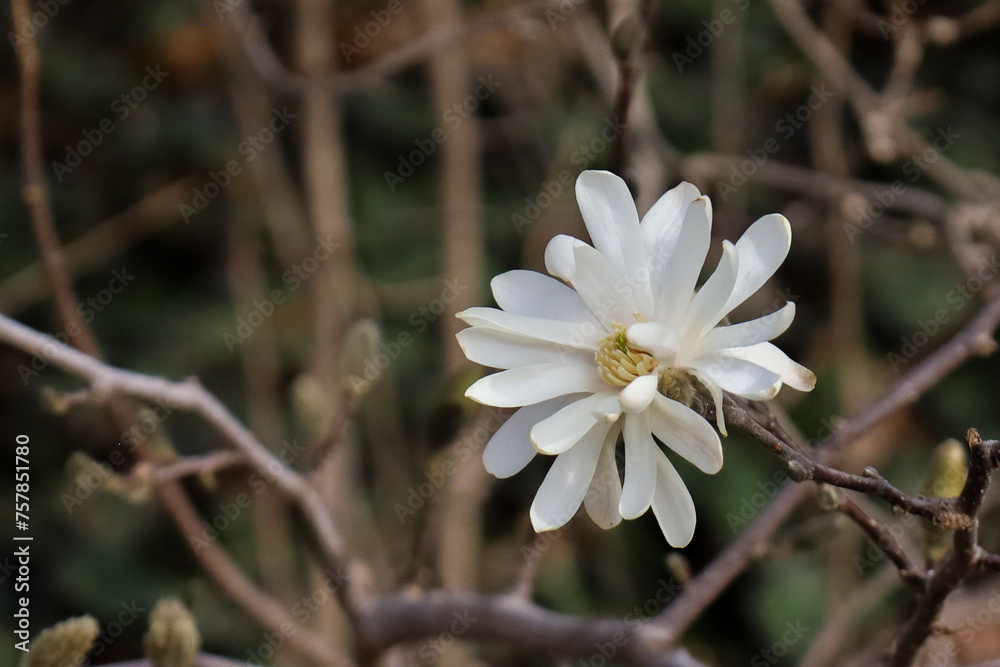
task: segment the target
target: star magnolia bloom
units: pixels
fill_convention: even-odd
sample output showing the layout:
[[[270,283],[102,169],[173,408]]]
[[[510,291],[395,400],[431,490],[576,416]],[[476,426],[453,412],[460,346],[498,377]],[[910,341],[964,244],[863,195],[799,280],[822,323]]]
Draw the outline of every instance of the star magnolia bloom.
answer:
[[[792,229],[783,215],[771,214],[756,221],[735,245],[725,241],[719,266],[699,290],[696,285],[709,248],[712,216],[710,200],[687,182],[665,193],[640,222],[629,191],[622,179],[608,172],[584,171],[576,182],[576,197],[594,246],[564,235],[553,237],[544,253],[547,271],[564,282],[535,272],[516,270],[495,277],[490,285],[500,309],[471,308],[458,315],[471,326],[457,335],[468,359],[503,371],[477,380],[465,395],[486,405],[521,408],[495,433],[483,453],[486,469],[501,479],[519,472],[539,452],[556,457],[533,501],[529,515],[536,532],[561,528],[583,505],[596,523],[606,529],[652,510],[669,544],[684,547],[693,535],[696,517],[691,495],[656,439],[707,474],[718,473],[724,461],[716,429],[688,406],[701,385],[716,403],[719,430],[726,434],[722,414],[723,391],[757,400],[772,398],[784,383],[803,392],[813,389],[815,376],[768,342],[788,328],[795,314],[791,301],[775,313],[744,323],[722,326],[718,323],[768,281],[788,254]],[[622,485],[615,457],[619,434],[624,434],[625,468]]]

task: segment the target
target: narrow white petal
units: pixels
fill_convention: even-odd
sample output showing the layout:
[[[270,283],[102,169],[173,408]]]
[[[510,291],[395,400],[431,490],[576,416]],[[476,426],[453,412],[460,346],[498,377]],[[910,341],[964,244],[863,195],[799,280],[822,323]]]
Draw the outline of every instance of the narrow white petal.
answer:
[[[692,202],[701,195],[697,187],[687,182],[683,182],[661,196],[645,215],[641,222],[641,232],[649,267],[652,292],[655,298],[661,292],[667,267],[675,252],[683,221]]]
[[[574,248],[588,245],[582,241],[573,237],[561,234],[552,238],[547,245],[544,255],[545,266],[549,274],[566,281],[572,280],[576,270],[574,254]]]
[[[622,485],[616,460],[617,441],[621,431],[621,420],[618,420],[611,428],[604,440],[590,487],[584,499],[584,506],[593,521],[603,529],[609,529],[619,524],[622,519],[619,508],[622,491]]]
[[[719,432],[724,436],[728,435],[725,423],[723,410],[724,400],[724,394],[722,388],[715,382],[705,374],[695,369],[686,369],[690,372],[708,389],[713,400],[716,412],[716,421]]]
[[[647,375],[641,376],[633,380],[618,393],[618,400],[623,411],[628,414],[643,412],[658,395],[657,387],[659,378],[657,373]]]
[[[708,198],[703,196],[692,202],[685,217],[675,251],[666,268],[660,293],[657,295],[656,320],[678,328],[684,317],[695,288],[709,248],[711,233],[711,204]]]
[[[629,344],[652,355],[662,364],[672,366],[676,357],[678,346],[678,335],[675,328],[658,322],[646,322],[630,325],[626,331],[626,338]]]
[[[681,548],[687,546],[693,536],[696,523],[696,513],[694,503],[689,491],[681,478],[667,458],[662,452],[658,452],[656,463],[656,489],[651,505],[655,516],[668,543],[675,548]]]
[[[457,341],[469,360],[487,367],[505,369],[568,360],[583,363],[594,358],[592,352],[570,348],[509,332],[485,327],[470,327],[456,334]]]
[[[625,324],[635,322],[635,315],[639,310],[634,298],[634,293],[626,287],[617,276],[611,265],[601,253],[588,246],[580,246],[573,249],[576,263],[576,272],[572,280],[573,286],[599,321],[608,325],[615,322]]]
[[[652,437],[650,430],[648,411],[625,416],[623,425],[626,458],[623,491],[619,506],[620,513],[624,519],[633,519],[641,515],[649,508],[656,485],[655,457],[658,452],[658,447]]]
[[[483,463],[486,470],[497,478],[507,478],[521,471],[533,458],[537,452],[531,444],[529,434],[533,425],[548,417],[569,403],[580,398],[580,394],[574,394],[523,407],[517,410],[495,433],[485,447],[483,454]]]
[[[605,330],[593,322],[568,322],[518,315],[491,308],[481,307],[473,307],[457,314],[458,318],[475,327],[484,327],[521,335],[543,341],[551,342],[571,348],[596,352],[599,340],[608,334]]]
[[[608,407],[614,402],[615,392],[606,391],[583,398],[564,407],[547,418],[534,425],[530,432],[530,441],[539,452],[550,455],[559,455],[573,446],[599,421],[609,422],[605,417]]]
[[[708,332],[696,345],[692,346],[692,354],[697,356],[714,351],[735,347],[746,347],[770,340],[784,333],[794,320],[795,312],[795,302],[788,302],[785,306],[771,314],[749,321],[727,326],[717,327]]]
[[[777,270],[787,256],[791,241],[791,228],[786,218],[779,214],[770,214],[761,218],[751,225],[738,241],[736,247],[739,254],[740,262],[735,288],[724,308],[725,313],[730,312],[758,290]]]
[[[592,322],[593,317],[581,297],[572,289],[564,283],[538,272],[523,270],[514,270],[495,276],[490,283],[496,301],[502,310],[512,314],[545,319],[573,322]]]
[[[723,241],[723,254],[715,271],[692,299],[685,318],[684,328],[680,336],[682,348],[690,346],[716,325],[728,312],[723,309],[735,285],[739,261],[735,248],[729,241]]]
[[[536,532],[540,532],[557,529],[569,521],[580,507],[590,487],[600,452],[606,436],[612,425],[603,421],[597,423],[576,445],[556,458],[537,492],[530,509],[530,519]]]
[[[773,398],[780,389],[781,379],[779,375],[753,363],[730,356],[711,354],[691,362],[690,367],[704,374],[726,391],[753,400],[763,400]]]
[[[468,388],[464,395],[477,402],[498,407],[517,407],[529,405],[572,393],[593,393],[605,390],[608,385],[601,378],[595,365],[556,362],[507,370],[492,374],[480,379]]]
[[[576,182],[576,196],[583,218],[595,247],[607,260],[620,278],[635,291],[635,301],[641,312],[650,315],[653,304],[639,220],[631,193],[623,180],[609,171],[582,171]]]
[[[658,394],[649,410],[651,430],[665,445],[707,474],[716,474],[723,466],[723,452],[719,436],[706,420],[689,407]]]
[[[735,347],[720,351],[720,354],[727,355],[746,360],[771,371],[779,375],[783,383],[799,391],[810,391],[814,389],[816,382],[816,376],[812,371],[790,359],[787,355],[773,344],[765,342],[747,347]]]

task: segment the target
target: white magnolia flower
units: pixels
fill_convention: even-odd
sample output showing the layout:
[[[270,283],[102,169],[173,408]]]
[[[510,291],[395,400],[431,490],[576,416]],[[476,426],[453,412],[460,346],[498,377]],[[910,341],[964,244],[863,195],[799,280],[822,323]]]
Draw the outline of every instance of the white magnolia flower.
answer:
[[[716,402],[719,429],[725,434],[721,403],[724,391],[751,399],[771,399],[784,383],[803,392],[813,389],[815,376],[768,342],[788,328],[795,314],[791,301],[775,313],[745,323],[719,326],[720,321],[771,278],[788,253],[792,231],[785,217],[775,214],[760,218],[735,245],[725,240],[720,264],[700,289],[695,288],[709,248],[712,216],[710,200],[687,182],[665,193],[640,222],[629,191],[622,179],[608,172],[584,171],[575,183],[577,200],[594,246],[564,235],[553,237],[544,253],[547,271],[564,282],[535,272],[516,270],[494,277],[491,289],[500,308],[471,308],[458,315],[471,326],[457,335],[469,360],[504,371],[481,378],[465,394],[483,405],[520,408],[495,434],[484,451],[484,465],[495,477],[506,478],[523,469],[538,452],[556,457],[531,506],[530,517],[536,532],[561,528],[583,505],[596,523],[606,529],[652,510],[668,542],[677,548],[689,543],[697,520],[690,493],[656,439],[707,474],[718,473],[724,461],[716,430],[689,406],[700,383]],[[615,457],[619,434],[624,434],[625,468],[622,485]]]

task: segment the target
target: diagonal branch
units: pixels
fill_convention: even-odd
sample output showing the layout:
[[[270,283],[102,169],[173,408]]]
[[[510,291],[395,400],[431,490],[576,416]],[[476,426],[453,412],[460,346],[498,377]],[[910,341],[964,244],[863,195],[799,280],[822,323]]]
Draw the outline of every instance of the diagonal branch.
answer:
[[[857,416],[838,424],[836,432],[822,444],[818,457],[819,463],[828,463],[834,460],[837,453],[861,437],[888,416],[918,399],[920,395],[970,358],[991,353],[997,347],[992,335],[1000,322],[1000,298],[990,302],[955,336],[916,366],[903,378]],[[793,511],[810,494],[808,485],[785,486],[761,512],[749,527],[699,575],[688,582],[683,592],[653,622],[665,632],[669,642],[675,642],[697,618],[740,574],[757,554],[766,547],[770,538]]]

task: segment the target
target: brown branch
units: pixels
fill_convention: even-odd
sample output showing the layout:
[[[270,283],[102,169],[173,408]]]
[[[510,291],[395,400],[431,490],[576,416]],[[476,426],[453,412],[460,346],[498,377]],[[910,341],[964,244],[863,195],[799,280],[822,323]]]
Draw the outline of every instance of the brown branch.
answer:
[[[156,484],[171,480],[177,480],[185,477],[209,473],[245,463],[246,459],[241,453],[232,451],[221,451],[202,456],[186,457],[174,463],[157,467],[150,474],[151,481]]]
[[[432,593],[423,596],[387,595],[356,604],[347,590],[349,578],[336,581],[334,588],[354,622],[361,651],[371,656],[394,645],[448,633],[470,639],[488,639],[512,644],[521,650],[553,652],[568,656],[587,657],[612,649],[620,658],[642,667],[703,667],[683,651],[662,652],[658,647],[665,640],[660,630],[637,619],[576,618],[548,611],[514,596]],[[97,393],[127,395],[196,412],[227,438],[246,460],[302,506],[329,562],[342,562],[343,548],[322,504],[317,507],[314,493],[298,474],[284,467],[210,394],[194,381],[177,383],[112,367],[0,314],[0,341],[29,354],[44,354],[50,363],[89,382]],[[254,587],[228,558],[215,559],[224,550],[213,551],[202,544],[201,562],[239,603],[269,616],[268,627],[288,615],[284,608]],[[282,631],[283,636],[320,664],[340,665],[345,663],[319,636],[294,623],[295,632]],[[201,524],[191,508],[192,516],[178,518],[179,525]],[[191,504],[166,502],[172,513]],[[175,482],[166,486],[167,494],[182,493]],[[470,621],[461,632],[456,632],[456,619]]]
[[[346,562],[346,550],[337,528],[333,523],[320,497],[306,480],[283,464],[273,455],[210,393],[194,380],[177,383],[112,367],[90,356],[66,346],[51,338],[0,314],[0,340],[14,347],[47,360],[52,364],[89,382],[98,394],[109,395],[120,394],[156,402],[164,402],[200,415],[217,430],[257,469],[262,472],[283,492],[299,504],[316,533],[324,558],[332,569],[339,572]],[[337,588],[338,596],[350,616],[356,607],[346,585]]]
[[[939,518],[944,514],[954,512],[954,502],[949,499],[930,499],[921,497],[909,496],[878,475],[870,474],[862,476],[851,474],[817,462],[776,436],[754,419],[752,415],[727,395],[724,407],[724,415],[727,424],[742,430],[784,461],[788,467],[790,478],[797,482],[809,480],[876,496],[909,513],[933,519]]]
[[[897,541],[890,532],[864,511],[855,503],[838,492],[834,501],[834,508],[857,524],[865,533],[896,566],[899,571],[899,575],[908,583],[916,585],[922,584],[926,573],[919,568],[914,566]]]
[[[105,267],[130,246],[170,225],[178,223],[177,208],[190,194],[194,182],[188,178],[182,178],[153,191],[128,208],[109,217],[60,248],[66,269],[71,277]],[[49,289],[44,261],[27,266],[0,282],[0,310],[12,316],[37,303],[47,296]]]
[[[858,415],[839,424],[835,433],[822,444],[818,458],[823,464],[834,460],[839,452],[857,440],[888,416],[916,400],[921,394],[971,357],[991,353],[996,345],[991,336],[1000,322],[1000,298],[989,303],[956,335],[914,368],[911,372]],[[701,573],[687,584],[683,592],[652,622],[665,631],[666,644],[676,641],[694,621],[736,578],[767,545],[770,537],[799,504],[809,495],[809,486],[800,484],[785,487],[761,512],[749,527]]]
[[[71,280],[60,246],[48,198],[41,133],[40,107],[40,55],[35,38],[36,30],[23,31],[20,49],[16,49],[20,65],[22,82],[21,95],[20,123],[25,183],[22,195],[31,215],[32,223],[48,281],[53,293],[59,314],[75,346],[95,356],[100,356],[97,344],[78,311]],[[13,25],[29,25],[31,21],[31,9],[29,0],[11,0]]]
[[[683,651],[659,652],[651,648],[652,629],[632,619],[575,618],[546,610],[514,596],[490,596],[470,593],[448,594],[433,593],[419,596],[385,596],[366,615],[360,635],[366,645],[382,648],[448,632],[457,638],[502,641],[530,654],[546,653],[586,659],[601,655],[604,660],[650,667],[694,667],[700,665]]]
[[[977,566],[983,569],[989,569],[1000,572],[1000,555],[990,553],[983,550],[979,549],[976,556],[976,562]]]
[[[904,628],[894,653],[887,663],[887,667],[908,667],[933,629],[933,625],[940,613],[946,597],[958,586],[975,566],[978,553],[978,512],[989,486],[991,474],[1000,464],[997,455],[1000,450],[1000,445],[995,441],[984,443],[975,429],[970,429],[967,438],[970,449],[970,466],[965,485],[958,499],[958,508],[967,520],[966,524],[955,531],[951,555],[930,577],[923,595],[916,606]]]

